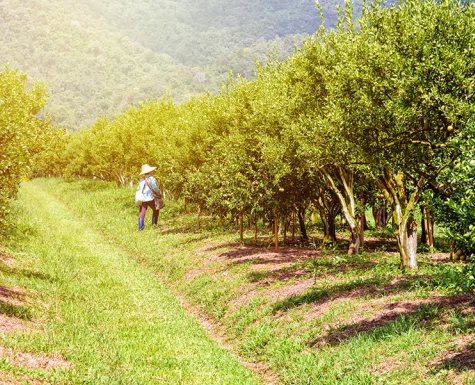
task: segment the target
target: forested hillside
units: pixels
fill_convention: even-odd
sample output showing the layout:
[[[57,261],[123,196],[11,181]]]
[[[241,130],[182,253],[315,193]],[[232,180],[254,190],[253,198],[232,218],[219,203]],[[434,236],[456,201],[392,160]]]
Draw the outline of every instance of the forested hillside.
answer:
[[[256,1],[242,0],[229,3],[222,0],[203,0],[194,2],[187,0],[133,1],[115,0],[76,2],[69,0],[36,1],[5,0],[0,10],[0,45],[4,62],[29,74],[32,79],[45,81],[50,95],[47,109],[53,113],[55,124],[74,129],[89,125],[101,116],[113,116],[132,104],[169,94],[178,103],[188,100],[191,95],[208,91],[215,93],[230,71],[249,77],[253,75],[255,57],[265,61],[270,48],[274,47],[281,58],[289,56],[308,33],[314,32],[319,22],[317,9],[313,0],[291,1]],[[323,4],[328,26],[334,24],[335,8],[334,1]]]
[[[167,88],[191,78],[191,73],[184,68],[178,68],[170,57],[153,53],[111,28],[104,19],[95,19],[80,10],[80,6],[73,7],[60,0],[44,2],[8,0],[6,7],[1,8],[2,46],[3,59],[9,62],[13,68],[18,68],[29,73],[31,78],[45,81],[48,87],[49,97],[48,108],[56,118],[56,123],[70,127],[89,124],[99,116],[112,114],[135,102],[163,94]],[[183,94],[188,90],[178,87]],[[193,82],[188,82],[191,88]]]
[[[151,2],[142,0],[131,3],[123,1],[109,0],[98,2],[90,0],[88,2],[91,11],[98,17],[103,16],[111,24],[119,28],[128,36],[156,52],[163,52],[188,65],[212,64],[217,58],[226,56],[233,50],[252,45],[259,39],[271,40],[278,36],[285,36],[303,32],[311,34],[316,30],[318,23],[318,15],[314,0],[297,1],[289,0],[256,1],[240,0],[231,2],[220,0],[164,0]]]

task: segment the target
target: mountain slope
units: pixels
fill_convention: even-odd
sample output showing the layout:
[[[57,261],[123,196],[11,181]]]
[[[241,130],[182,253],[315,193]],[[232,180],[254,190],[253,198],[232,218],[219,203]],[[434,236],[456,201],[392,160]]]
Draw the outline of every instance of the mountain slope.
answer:
[[[177,86],[176,79],[188,79],[188,84],[193,85],[191,72],[186,68],[182,68],[169,56],[152,52],[115,31],[102,19],[92,19],[55,0],[47,2],[26,2],[9,0],[10,6],[0,10],[2,40],[0,44],[4,59],[27,73],[33,78],[46,81],[50,95],[49,106],[59,124],[71,125],[75,122],[90,124],[97,116],[110,115],[139,100],[163,95],[169,89],[175,88],[183,94],[202,91]]]
[[[47,110],[52,113],[56,124],[73,129],[89,125],[101,116],[112,116],[132,104],[169,94],[178,103],[188,100],[192,95],[207,91],[216,92],[230,70],[248,77],[253,74],[255,56],[261,61],[266,59],[269,48],[276,47],[277,55],[283,58],[293,53],[294,47],[316,28],[318,19],[313,0],[292,1],[288,0],[237,0],[230,3],[223,0],[154,0],[139,0],[132,2],[124,0],[112,0],[76,2],[72,0],[4,0],[0,12],[0,44],[3,62],[23,71],[35,80],[45,80],[50,96]]]
[[[96,16],[103,16],[112,24],[118,27],[131,38],[156,52],[164,52],[186,65],[209,64],[219,57],[230,54],[233,50],[252,45],[259,39],[272,40],[277,36],[283,37],[297,33],[313,33],[318,26],[318,13],[314,0],[257,0],[253,1],[245,0],[226,1],[220,0],[165,0],[152,2],[141,0],[131,2],[116,0],[104,0],[100,2],[88,0],[87,3]]]

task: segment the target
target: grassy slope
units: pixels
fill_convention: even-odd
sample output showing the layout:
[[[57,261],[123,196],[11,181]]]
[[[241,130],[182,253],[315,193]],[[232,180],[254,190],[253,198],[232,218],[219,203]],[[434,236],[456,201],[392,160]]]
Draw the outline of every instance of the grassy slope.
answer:
[[[29,273],[22,277],[11,270],[3,271],[0,282],[22,286],[31,291],[33,307],[31,311],[31,318],[42,325],[32,338],[18,333],[1,335],[0,345],[29,352],[57,353],[71,363],[71,370],[43,371],[37,370],[30,373],[33,377],[59,383],[128,384],[258,384],[257,379],[226,352],[210,340],[196,320],[185,314],[176,300],[154,277],[152,272],[133,261],[125,247],[124,243],[135,242],[136,247],[146,249],[146,241],[135,232],[133,239],[123,240],[124,244],[108,242],[109,234],[101,232],[102,226],[88,221],[82,214],[86,213],[88,204],[100,210],[100,201],[89,195],[87,202],[73,201],[76,195],[87,196],[81,190],[60,196],[50,196],[58,190],[54,184],[35,181],[22,187],[21,232],[26,235],[20,242],[23,253],[20,259],[21,269]],[[0,360],[0,378],[2,370],[8,372],[18,370]],[[109,222],[110,216],[105,216],[102,221]]]
[[[180,214],[176,202],[169,202],[160,219],[160,231],[148,229],[141,233],[136,231],[136,210],[132,207],[133,191],[93,181],[64,182],[53,180],[36,180],[23,186],[22,205],[32,205],[51,194],[61,201],[51,203],[65,209],[64,218],[49,208],[50,218],[32,221],[21,233],[30,232],[30,237],[21,241],[28,257],[33,249],[39,260],[50,261],[44,266],[37,261],[33,271],[52,277],[63,273],[66,297],[56,286],[56,280],[27,279],[28,286],[45,293],[40,300],[52,304],[55,295],[60,308],[50,307],[46,324],[49,337],[43,349],[56,350],[84,370],[90,363],[86,354],[79,359],[66,348],[74,343],[66,339],[73,335],[81,313],[90,314],[94,337],[83,330],[84,339],[75,339],[77,346],[88,346],[95,337],[102,336],[102,318],[98,321],[94,295],[101,293],[119,307],[132,300],[127,295],[132,288],[121,288],[109,273],[105,278],[100,272],[109,271],[112,261],[122,275],[123,266],[139,268],[128,259],[134,259],[144,267],[140,269],[141,283],[155,302],[160,296],[154,291],[164,289],[152,278],[156,277],[177,295],[184,297],[194,309],[209,317],[226,336],[234,351],[248,361],[263,361],[270,371],[277,374],[281,384],[468,384],[474,382],[474,340],[475,311],[471,295],[451,296],[434,289],[431,283],[450,267],[447,263],[434,264],[432,255],[420,255],[420,271],[413,275],[402,276],[397,268],[397,255],[385,252],[362,253],[359,257],[348,258],[337,250],[320,251],[299,249],[284,250],[278,255],[266,247],[239,246],[235,230],[228,233],[214,230],[211,221],[200,231],[193,230],[194,217]],[[77,255],[63,245],[77,244],[87,250],[83,256],[97,262],[85,271],[75,267]],[[106,374],[112,358],[124,374],[133,369],[127,367],[129,350],[125,349],[122,354],[107,354],[103,360]],[[4,343],[15,347],[15,337],[21,341],[20,346],[32,347],[29,339],[6,335]],[[38,225],[51,228],[45,240],[38,236]],[[77,306],[86,307],[69,320],[63,318]],[[90,292],[87,285],[77,293],[78,284],[94,280]],[[67,258],[54,268],[59,249]],[[174,341],[170,347],[170,360],[176,355]],[[139,372],[147,378],[148,363]],[[77,299],[93,297],[83,305]],[[110,327],[120,329],[120,325],[110,322]],[[51,220],[56,217],[58,229]]]

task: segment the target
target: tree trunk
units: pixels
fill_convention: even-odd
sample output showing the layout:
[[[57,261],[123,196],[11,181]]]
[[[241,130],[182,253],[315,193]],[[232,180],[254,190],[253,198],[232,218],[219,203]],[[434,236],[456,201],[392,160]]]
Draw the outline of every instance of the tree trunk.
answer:
[[[349,249],[347,254],[350,255],[355,255],[359,253],[360,241],[360,230],[359,228],[355,228],[352,232],[351,230]]]
[[[372,210],[376,228],[381,229],[385,228],[387,224],[389,217],[387,213],[386,207],[384,204],[382,207],[378,207],[378,208],[373,207]]]
[[[418,268],[417,263],[417,223],[414,221],[408,224],[406,220],[400,223],[400,224],[396,233],[396,236],[401,259],[400,264],[402,269],[416,270]]]
[[[243,242],[243,216],[241,213],[239,216],[239,222],[240,236],[240,240],[242,244]]]
[[[359,234],[360,240],[360,246],[363,247],[364,247],[364,234],[366,222],[366,219],[364,215],[361,217],[360,224]]]
[[[335,244],[337,243],[336,232],[336,217],[334,216],[329,216],[328,219],[328,240]]]
[[[279,230],[279,225],[277,212],[275,209],[274,214],[274,235],[275,251],[278,252],[279,250],[279,238],[278,234]]]
[[[361,200],[362,214],[360,217],[360,243],[361,247],[364,247],[364,232],[366,228],[367,230],[367,225],[365,213],[365,207],[367,199],[367,195],[363,192],[361,195]]]
[[[428,245],[432,252],[434,246],[433,239],[433,227],[431,219],[431,217],[429,209],[426,205],[422,205],[424,206],[421,206],[422,217],[421,222],[421,243]]]
[[[346,217],[345,216],[343,212],[340,215],[340,222],[342,226],[342,227],[346,227],[347,223]]]
[[[323,243],[325,244],[330,242],[329,237],[329,233],[330,233],[328,220],[327,216],[322,213],[320,213],[320,217],[323,225]]]
[[[416,221],[412,221],[409,225],[407,229],[408,254],[407,265],[410,269],[418,269],[417,260],[417,225]]]
[[[336,243],[337,241],[336,236],[336,232],[335,217],[333,216],[321,215],[321,219],[323,224],[324,239],[323,240],[324,243]]]
[[[357,217],[353,218],[352,217],[352,222],[348,221],[348,224],[350,228],[350,241],[347,255],[355,255],[359,253],[359,248],[361,244],[360,233],[360,219]]]
[[[284,246],[286,243],[287,236],[288,222],[287,220],[284,220],[284,224],[283,241]]]
[[[296,241],[295,240],[295,236],[296,222],[296,215],[295,211],[292,211],[292,242]]]
[[[308,240],[308,236],[306,231],[305,222],[305,209],[300,209],[299,207],[298,212],[298,217],[299,225],[301,236],[301,240],[306,241]]]
[[[429,244],[431,251],[432,252],[434,248],[434,240],[433,223],[431,219],[431,215],[429,209],[427,209],[428,223],[428,230],[429,240]]]
[[[393,222],[398,228],[395,234],[397,239],[401,262],[400,264],[402,269],[417,269],[416,253],[417,249],[417,223],[411,219],[416,204],[421,196],[422,190],[425,184],[425,178],[421,177],[409,196],[406,195],[406,187],[403,173],[399,171],[394,175],[390,169],[385,169],[383,174],[377,179],[377,184],[392,207],[392,214]]]
[[[351,236],[350,237],[350,242],[348,250],[348,255],[358,254],[360,243],[360,219],[356,214],[356,204],[353,190],[354,188],[354,171],[344,169],[340,167],[331,175],[327,170],[323,169],[320,170],[328,182],[331,188],[338,198],[340,202],[341,209],[341,213],[344,217],[349,227]]]
[[[198,209],[197,222],[197,229],[200,229],[201,227],[200,217],[201,215],[201,205],[198,205]]]
[[[318,198],[313,202],[319,213],[323,226],[324,237],[323,240],[324,243],[336,243],[336,231],[335,220],[336,216],[340,209],[340,204],[338,198],[336,194],[332,193],[330,188],[326,190],[322,188],[319,191]]]

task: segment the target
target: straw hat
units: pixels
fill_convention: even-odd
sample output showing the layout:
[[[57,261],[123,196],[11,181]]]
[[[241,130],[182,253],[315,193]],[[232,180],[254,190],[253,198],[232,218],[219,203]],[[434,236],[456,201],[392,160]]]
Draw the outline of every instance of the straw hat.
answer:
[[[147,174],[155,170],[158,167],[152,167],[147,164],[144,164],[142,167],[141,173],[138,175],[142,175]]]

